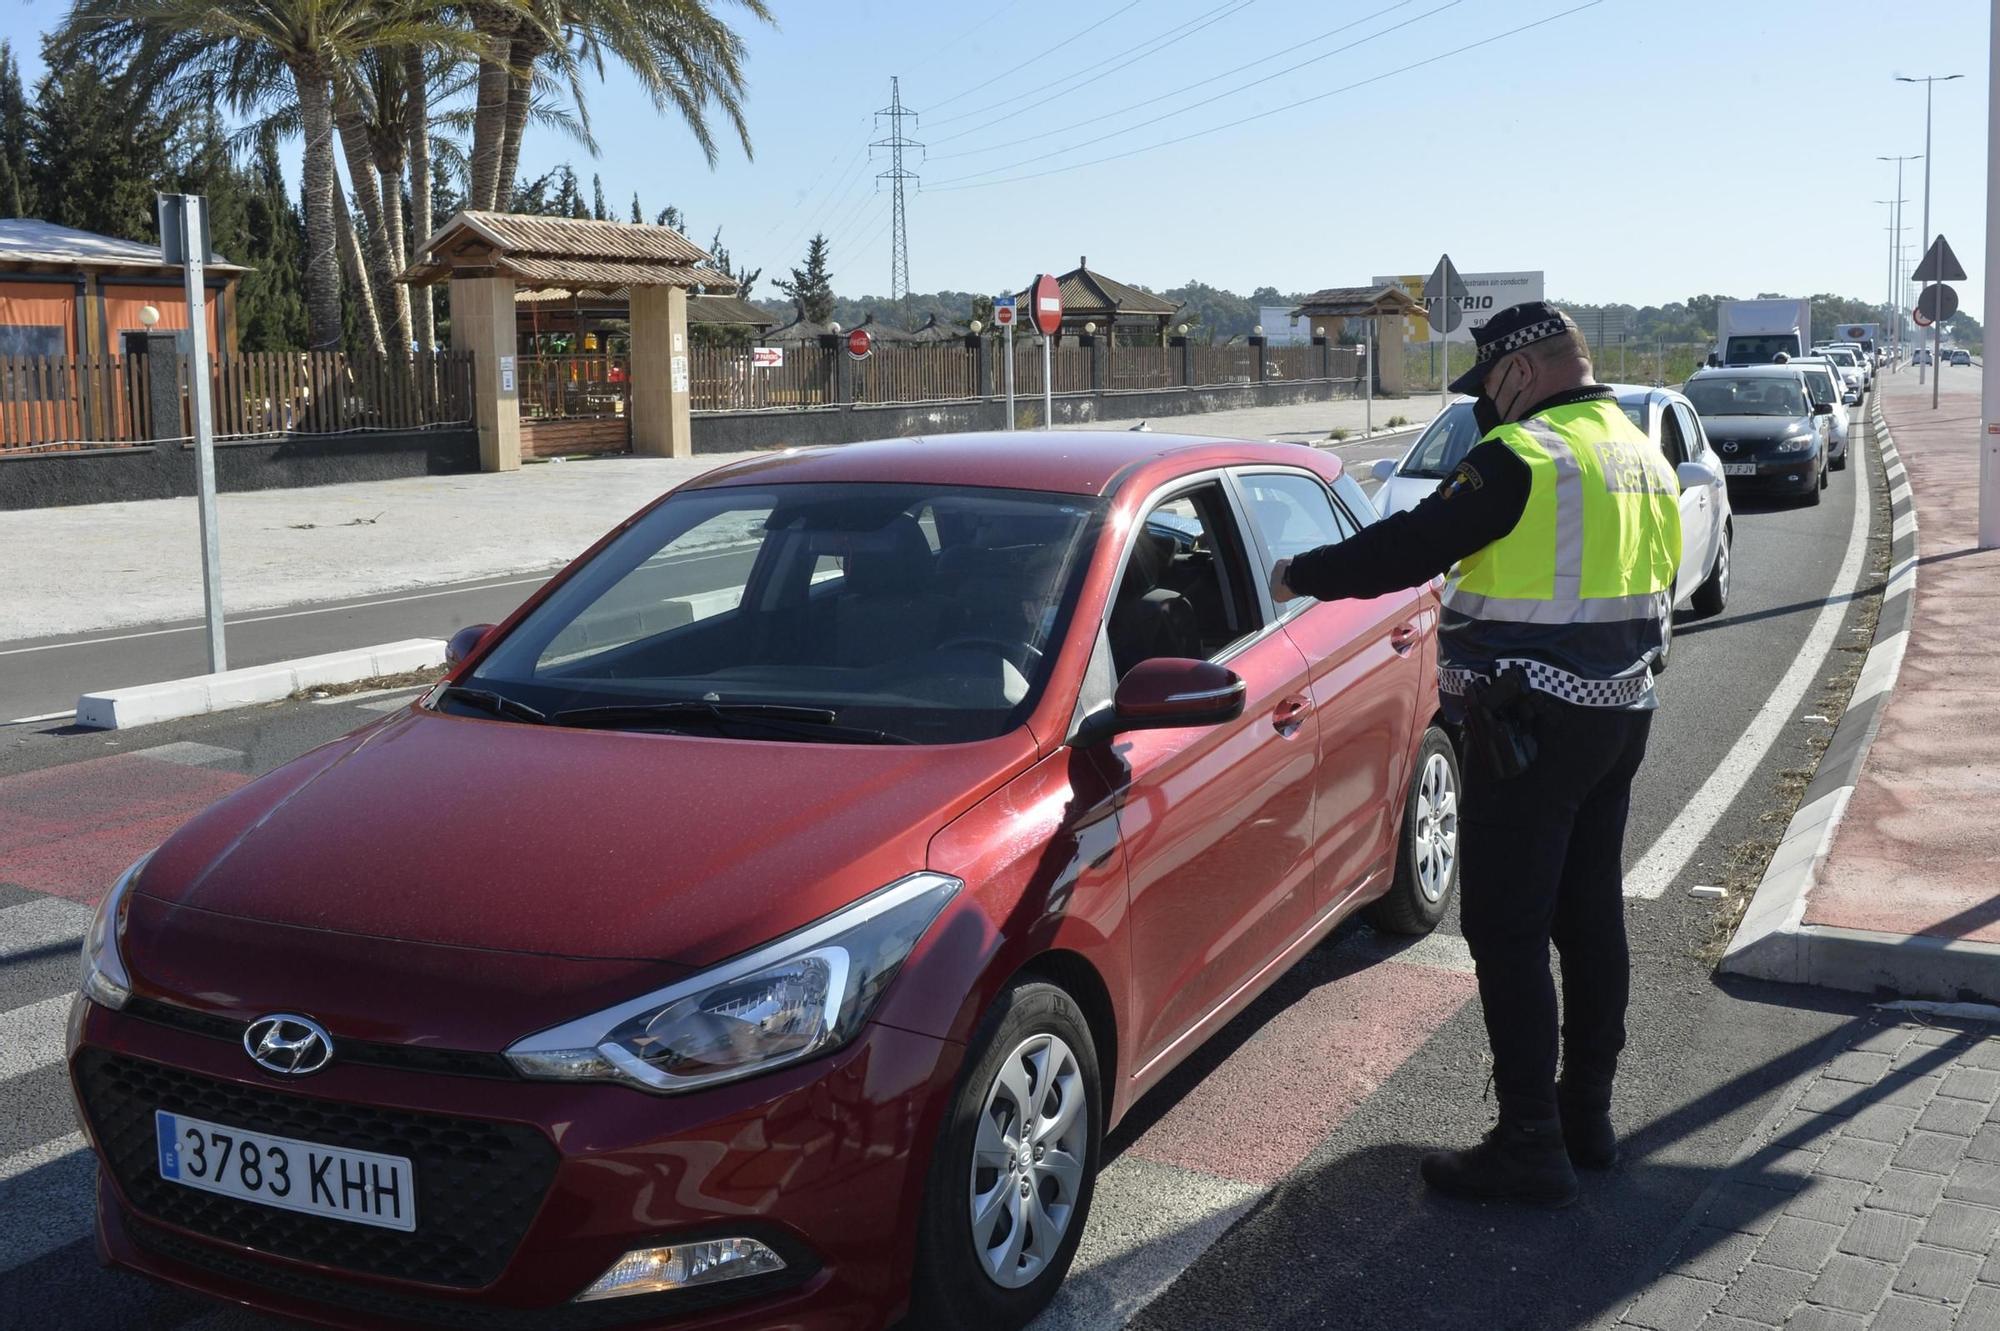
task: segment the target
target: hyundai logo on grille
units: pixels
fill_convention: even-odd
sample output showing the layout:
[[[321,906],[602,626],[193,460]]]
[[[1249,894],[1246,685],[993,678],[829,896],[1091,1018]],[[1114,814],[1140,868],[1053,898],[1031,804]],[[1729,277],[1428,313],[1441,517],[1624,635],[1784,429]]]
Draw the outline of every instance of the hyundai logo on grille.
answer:
[[[245,1050],[254,1061],[267,1070],[284,1075],[301,1076],[321,1070],[330,1061],[333,1051],[331,1039],[325,1029],[311,1019],[294,1014],[281,1013],[266,1016],[250,1023],[245,1032],[243,1042]]]

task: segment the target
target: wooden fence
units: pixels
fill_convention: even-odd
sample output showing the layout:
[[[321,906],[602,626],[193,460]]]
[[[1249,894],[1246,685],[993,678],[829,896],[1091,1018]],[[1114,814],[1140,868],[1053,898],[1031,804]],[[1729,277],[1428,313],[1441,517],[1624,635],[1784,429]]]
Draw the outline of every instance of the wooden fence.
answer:
[[[838,358],[846,353],[812,344],[791,344],[764,350],[777,352],[777,364],[758,364],[750,348],[693,346],[690,357],[690,406],[692,410],[735,410],[808,407],[834,404],[838,400],[835,379]]]
[[[417,430],[472,420],[471,360],[469,353],[428,353],[400,363],[330,352],[280,352],[210,358],[210,386],[214,436],[223,439],[378,430]],[[0,357],[0,455],[10,451],[55,451],[128,446],[192,437],[192,424],[185,376],[178,388],[179,409],[170,419],[156,420],[153,406],[155,363],[149,355],[117,358]]]
[[[522,420],[592,419],[625,415],[629,398],[628,361],[623,355],[526,355],[517,357],[519,410]]]

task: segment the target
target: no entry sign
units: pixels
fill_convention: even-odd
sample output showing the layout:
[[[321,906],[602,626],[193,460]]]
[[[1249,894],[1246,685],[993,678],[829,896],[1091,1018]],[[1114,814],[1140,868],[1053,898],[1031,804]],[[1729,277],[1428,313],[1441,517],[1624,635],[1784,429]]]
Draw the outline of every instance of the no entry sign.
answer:
[[[1030,291],[1032,323],[1044,336],[1053,336],[1060,330],[1062,318],[1062,303],[1056,279],[1052,275],[1042,274],[1037,277]]]
[[[846,337],[846,348],[849,355],[858,360],[869,356],[872,349],[872,337],[865,329],[857,328],[850,331]]]

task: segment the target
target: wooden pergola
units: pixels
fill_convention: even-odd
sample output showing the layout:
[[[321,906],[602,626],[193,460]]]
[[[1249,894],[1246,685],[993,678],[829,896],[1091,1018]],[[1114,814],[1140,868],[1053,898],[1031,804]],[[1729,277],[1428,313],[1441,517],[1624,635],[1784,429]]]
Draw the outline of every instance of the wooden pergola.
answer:
[[[1388,317],[1402,318],[1423,309],[1399,284],[1385,284],[1380,286],[1327,288],[1305,297],[1292,312],[1293,317],[1307,318],[1315,336],[1325,336],[1331,341],[1337,339],[1348,319],[1366,319],[1369,324],[1369,369],[1386,393],[1404,391],[1402,357],[1398,355],[1382,359],[1375,350],[1377,320]]]
[[[1180,305],[1089,269],[1087,257],[1081,257],[1077,268],[1056,277],[1064,314],[1057,338],[1084,336],[1086,324],[1095,324],[1098,334],[1113,336],[1122,330],[1130,340],[1141,339],[1147,344],[1164,345]],[[1027,314],[1029,293],[1025,290],[1015,295],[1024,328],[1033,329]]]
[[[715,258],[669,227],[479,211],[456,214],[422,245],[419,259],[398,280],[420,287],[449,281],[453,349],[474,352],[474,393],[483,470],[515,470],[520,464],[520,422],[515,370],[518,351],[517,293],[523,290],[627,291],[630,326],[630,420],[633,451],[643,455],[692,457],[688,329],[690,293],[733,295],[736,286]]]

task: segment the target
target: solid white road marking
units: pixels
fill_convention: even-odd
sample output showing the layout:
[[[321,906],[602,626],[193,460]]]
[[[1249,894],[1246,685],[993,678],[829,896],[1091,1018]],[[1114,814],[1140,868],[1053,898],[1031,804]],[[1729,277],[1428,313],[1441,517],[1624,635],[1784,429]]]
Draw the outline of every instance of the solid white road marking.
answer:
[[[359,602],[337,604],[227,620],[228,627],[370,608],[381,605],[401,603],[452,595],[540,583],[553,576],[557,569],[552,569],[544,575],[491,583],[449,587],[437,590]],[[1,657],[177,634],[204,631],[204,624],[193,624],[179,627],[142,631],[10,649],[0,649]]]
[[[181,741],[133,751],[136,755],[183,765],[200,767],[239,760],[244,755],[238,750],[187,741]]]
[[[90,908],[60,897],[46,896],[0,909],[0,962],[49,947],[80,943],[87,929],[93,913]]]
[[[1791,665],[1733,747],[1625,878],[1625,896],[1657,900],[1682,873],[1689,860],[1732,806],[1781,733],[1806,692],[1818,678],[1861,578],[1871,516],[1869,468],[1864,464],[1850,469],[1856,480],[1848,544],[1827,597]]]
[[[426,690],[430,685],[399,686],[366,690],[311,699],[314,705],[329,706],[348,704],[359,704],[364,700],[384,698],[393,695],[407,695]]]
[[[0,1013],[0,1083],[61,1061],[64,1056],[65,1030],[73,995],[64,993],[42,1001]]]
[[[62,711],[14,718],[0,723],[0,725],[10,725],[31,724],[72,718],[75,714],[73,709]]]
[[[82,1133],[72,1133],[0,1160],[0,1214],[8,1218],[4,1243],[0,1241],[0,1274],[87,1236],[94,1221],[96,1160],[85,1150]]]
[[[416,693],[407,693],[391,698],[380,698],[358,704],[358,710],[383,713],[399,710],[408,706],[414,699]]]

